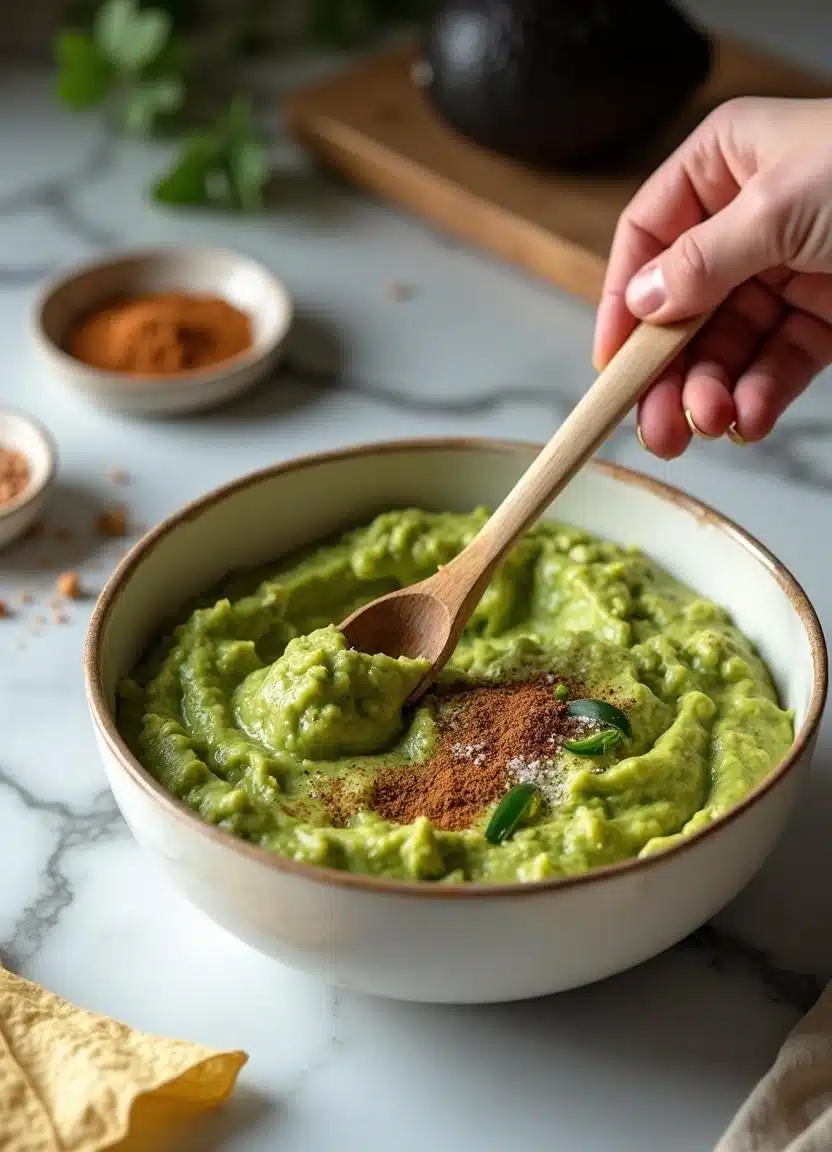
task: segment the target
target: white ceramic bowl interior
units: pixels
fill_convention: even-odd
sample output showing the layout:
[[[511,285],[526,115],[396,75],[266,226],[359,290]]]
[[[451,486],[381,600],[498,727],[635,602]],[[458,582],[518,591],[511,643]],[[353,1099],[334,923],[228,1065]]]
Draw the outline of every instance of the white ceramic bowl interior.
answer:
[[[115,688],[156,632],[190,600],[234,569],[257,565],[388,508],[407,506],[463,510],[499,502],[533,458],[532,446],[463,441],[396,444],[309,458],[250,477],[201,500],[152,532],[129,554],[104,591],[91,623],[85,660],[89,699],[102,756],[115,797],[139,842],[163,865],[186,895],[218,923],[265,953],[350,988],[404,999],[453,1002],[501,1001],[535,996],[595,981],[651,957],[694,930],[734,897],[761,865],[782,830],[809,763],[826,694],[826,652],[817,617],[793,578],[747,535],[701,505],[645,477],[607,465],[592,465],[577,476],[549,513],[622,543],[637,544],[680,579],[728,608],[768,661],[783,701],[795,711],[797,739],[787,760],[747,801],[727,817],[665,855],[593,872],[567,881],[505,886],[448,886],[395,883],[302,865],[266,853],[204,824],[170,797],[130,756],[111,719]]]
[[[234,397],[257,382],[272,368],[291,326],[293,305],[287,289],[267,268],[247,256],[219,249],[185,247],[120,253],[74,269],[44,287],[35,304],[32,321],[34,344],[55,377],[97,404],[132,415],[150,416],[173,415],[209,408]],[[69,355],[64,349],[71,327],[85,314],[116,297],[156,293],[166,291],[178,291],[219,296],[249,314],[253,329],[253,345],[247,352],[223,364],[174,376],[119,374],[91,368]]]
[[[12,409],[0,408],[0,446],[21,452],[29,462],[30,474],[27,486],[16,499],[0,507],[0,547],[7,545],[26,531],[41,514],[55,476],[57,464],[57,454],[52,439],[42,426],[31,418]]]

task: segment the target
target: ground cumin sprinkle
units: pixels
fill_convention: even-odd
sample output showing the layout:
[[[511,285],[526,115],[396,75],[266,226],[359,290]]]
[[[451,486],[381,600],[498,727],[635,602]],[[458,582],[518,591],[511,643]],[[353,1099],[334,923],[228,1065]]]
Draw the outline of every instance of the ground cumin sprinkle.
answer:
[[[586,730],[586,722],[567,715],[565,701],[556,698],[550,678],[543,677],[532,680],[502,685],[476,687],[442,697],[437,717],[438,737],[434,755],[426,765],[393,767],[383,770],[377,778],[373,807],[379,814],[394,822],[406,824],[426,815],[437,828],[457,831],[469,827],[516,782],[534,782],[551,804],[557,801],[560,792],[555,761],[562,741],[577,737]],[[567,685],[571,698],[581,694],[576,685]]]

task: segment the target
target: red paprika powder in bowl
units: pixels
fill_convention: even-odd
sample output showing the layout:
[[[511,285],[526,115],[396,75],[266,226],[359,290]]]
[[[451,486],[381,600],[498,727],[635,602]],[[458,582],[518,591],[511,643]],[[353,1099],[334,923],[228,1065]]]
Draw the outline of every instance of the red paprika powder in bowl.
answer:
[[[53,374],[97,404],[133,415],[175,415],[212,407],[229,400],[259,382],[273,368],[290,326],[293,306],[284,285],[264,267],[248,257],[228,251],[204,248],[167,248],[120,253],[77,268],[45,286],[35,304],[32,329],[36,347]]]
[[[247,351],[253,343],[252,323],[248,314],[219,297],[172,292],[164,292],[141,297],[119,299],[105,304],[80,320],[71,331],[67,349],[72,356],[92,367],[110,371],[167,375],[197,370],[221,364]]]

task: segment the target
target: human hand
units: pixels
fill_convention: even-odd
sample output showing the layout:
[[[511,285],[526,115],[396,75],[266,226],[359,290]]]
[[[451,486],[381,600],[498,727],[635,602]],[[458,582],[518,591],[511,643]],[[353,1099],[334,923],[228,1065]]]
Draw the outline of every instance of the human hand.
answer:
[[[761,440],[770,432],[780,415],[832,359],[832,100],[743,99],[728,102],[715,110],[644,184],[622,215],[617,226],[596,321],[594,360],[599,369],[607,363],[641,318],[660,323],[686,318],[716,307],[714,315],[686,351],[649,390],[639,405],[639,436],[644,446],[667,460],[684,452],[693,433],[711,439],[727,433],[737,443]]]

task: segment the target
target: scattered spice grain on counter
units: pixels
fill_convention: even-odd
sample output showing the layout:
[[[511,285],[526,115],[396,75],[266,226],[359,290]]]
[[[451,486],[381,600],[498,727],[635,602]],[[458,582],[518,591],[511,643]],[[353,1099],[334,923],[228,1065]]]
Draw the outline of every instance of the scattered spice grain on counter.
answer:
[[[388,287],[388,296],[395,302],[399,303],[406,302],[412,299],[415,294],[415,290],[412,285],[411,285],[399,281],[391,283]]]
[[[10,503],[18,498],[28,486],[30,478],[30,468],[28,460],[23,453],[0,445],[0,506]]]
[[[82,319],[70,334],[67,349],[73,357],[95,368],[129,374],[174,374],[203,369],[226,361],[248,350],[253,342],[251,322],[247,314],[220,298],[172,292],[110,301]]]
[[[81,597],[81,591],[80,578],[78,572],[74,570],[70,570],[61,574],[58,578],[56,585],[59,594],[62,598],[75,600]]]
[[[122,505],[117,505],[103,510],[98,516],[96,523],[98,535],[105,538],[120,538],[127,535],[127,509]]]
[[[64,626],[72,623],[72,615],[68,610],[71,604],[82,601],[90,590],[81,570],[74,568],[63,569],[60,555],[56,556],[43,550],[32,555],[34,565],[45,572],[50,585],[44,586],[40,578],[35,576],[33,586],[19,588],[10,592],[10,599],[0,600],[0,618],[17,617],[27,628],[27,639],[11,637],[13,645],[17,650],[26,650],[28,640],[39,637],[52,626]],[[127,504],[118,503],[101,508],[88,527],[41,521],[36,521],[25,535],[31,541],[44,539],[63,543],[95,537],[105,540],[129,537],[144,531],[144,527],[130,521]],[[106,471],[106,477],[112,484],[125,485],[133,481],[127,470],[112,468]],[[127,551],[108,549],[105,564],[112,565]],[[88,577],[92,588],[96,586],[100,576],[92,572]],[[63,564],[69,560],[65,554]],[[67,551],[58,547],[58,552]]]

